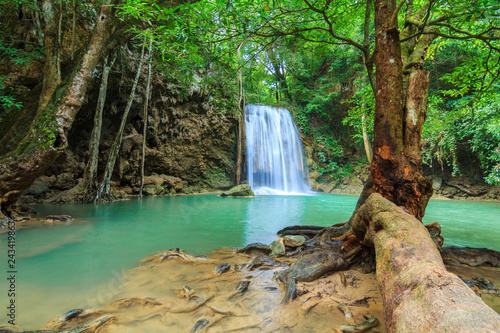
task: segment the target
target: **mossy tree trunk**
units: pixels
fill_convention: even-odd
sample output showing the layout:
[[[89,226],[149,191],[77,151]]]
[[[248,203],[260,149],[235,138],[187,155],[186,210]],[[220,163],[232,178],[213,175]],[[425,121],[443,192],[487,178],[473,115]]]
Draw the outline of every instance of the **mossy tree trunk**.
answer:
[[[44,0],[42,4],[42,13],[45,24],[44,34],[45,62],[43,70],[43,76],[42,91],[39,98],[38,113],[43,111],[49,102],[54,92],[61,82],[60,53],[60,33],[59,29],[61,16],[53,0]]]
[[[488,306],[459,278],[446,270],[440,254],[427,229],[422,223],[402,208],[395,205],[378,194],[372,194],[358,212],[352,223],[353,233],[367,245],[375,247],[377,262],[377,279],[383,296],[386,327],[387,332],[500,332],[500,315]]]
[[[376,85],[375,94],[376,106],[374,124],[373,160],[371,164],[371,173],[373,184],[373,191],[382,195],[399,206],[403,206],[412,214],[421,220],[425,213],[425,209],[432,192],[431,182],[423,176],[421,154],[420,156],[422,126],[426,116],[427,100],[427,91],[429,83],[429,77],[427,72],[420,69],[415,70],[411,73],[405,97],[404,85],[403,61],[399,31],[397,27],[397,20],[393,19],[398,14],[395,0],[375,0],[375,33],[376,47],[374,55],[374,61],[376,68]]]
[[[45,107],[39,109],[29,133],[20,143],[17,149],[4,157],[0,161],[0,209],[8,215],[10,208],[18,199],[24,190],[28,188],[64,150],[67,146],[67,135],[77,114],[84,102],[85,95],[94,70],[114,28],[114,10],[109,1],[104,1],[95,26],[80,60],[73,70],[60,85],[56,87],[50,95],[50,99],[46,101],[47,97],[43,92],[40,101],[42,105],[47,103]],[[46,87],[51,86],[57,73],[51,67],[44,76],[50,76]],[[57,43],[57,33],[45,35],[45,39],[53,37],[56,41],[46,41],[46,45],[52,43]],[[53,87],[41,89],[49,92]]]

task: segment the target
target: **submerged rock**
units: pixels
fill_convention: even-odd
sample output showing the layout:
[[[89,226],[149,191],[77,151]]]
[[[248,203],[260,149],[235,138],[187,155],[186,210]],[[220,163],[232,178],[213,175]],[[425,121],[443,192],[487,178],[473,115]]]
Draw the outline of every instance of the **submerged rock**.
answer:
[[[67,215],[50,215],[45,218],[47,219],[63,221],[69,221],[71,220],[71,216]]]
[[[246,184],[242,184],[234,187],[227,191],[220,194],[220,196],[225,197],[229,196],[238,197],[254,197],[255,195],[250,186]]]

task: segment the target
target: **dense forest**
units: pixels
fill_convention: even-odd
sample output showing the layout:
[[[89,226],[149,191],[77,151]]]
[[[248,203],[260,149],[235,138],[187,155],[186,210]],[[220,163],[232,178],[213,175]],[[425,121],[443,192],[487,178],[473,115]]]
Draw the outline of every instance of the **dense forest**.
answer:
[[[0,220],[10,223],[26,207],[17,204],[20,198],[26,202],[106,202],[125,195],[188,194],[228,188],[245,180],[244,107],[253,102],[288,108],[300,129],[312,188],[330,193],[336,186],[357,183],[361,194],[351,217],[345,222],[318,229],[308,243],[289,256],[301,257],[275,277],[283,284],[285,304],[297,297],[296,283],[315,280],[327,272],[341,271],[354,267],[376,273],[384,304],[385,326],[388,332],[467,331],[499,331],[500,319],[459,277],[447,271],[442,259],[475,260],[498,267],[498,251],[444,249],[439,224],[424,226],[421,222],[434,191],[440,191],[442,183],[454,188],[440,193],[449,197],[471,196],[498,200],[500,180],[500,6],[496,0],[459,1],[455,0],[278,1],[90,0],[1,0],[0,5]],[[175,248],[157,260],[172,256],[196,261]]]
[[[188,193],[228,187],[244,174],[237,141],[241,147],[240,115],[246,103],[261,103],[289,108],[303,137],[311,181],[315,189],[328,192],[342,184],[358,184],[366,176],[374,133],[375,36],[372,5],[300,2],[285,4],[273,2],[244,3],[219,1],[209,2],[179,3],[128,1],[108,4],[97,1],[2,1],[0,86],[2,154],[26,152],[37,141],[36,148],[54,147],[54,155],[45,162],[36,176],[16,186],[26,190],[38,176],[66,175],[58,179],[44,180],[55,191],[43,194],[45,199],[77,185],[76,179],[83,179],[77,188],[60,200],[111,199],[110,184],[126,187],[126,194],[138,193],[142,161],[147,175],[166,174],[169,178],[147,182],[164,186],[149,189],[151,193]],[[397,14],[403,41],[403,69],[406,79],[413,69],[421,68],[429,72],[428,109],[422,132],[422,157],[424,172],[441,184],[442,178],[479,186],[458,185],[448,196],[485,194],[485,184],[498,185],[500,180],[499,56],[497,41],[498,6],[494,3],[474,2],[465,4],[403,1]],[[58,108],[66,89],[81,88],[79,100],[67,101],[69,111],[59,111],[67,123],[57,130],[58,116],[48,109]],[[198,162],[182,162],[190,153]],[[39,194],[47,185],[41,185],[30,192]],[[47,170],[56,157],[62,162]]]

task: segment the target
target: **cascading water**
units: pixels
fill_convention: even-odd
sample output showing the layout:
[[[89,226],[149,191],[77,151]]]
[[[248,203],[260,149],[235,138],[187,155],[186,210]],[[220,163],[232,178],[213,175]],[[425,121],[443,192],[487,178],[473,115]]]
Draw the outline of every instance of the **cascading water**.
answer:
[[[304,194],[310,191],[306,180],[307,168],[304,162],[302,145],[298,131],[288,110],[283,108],[277,108],[264,105],[250,105],[245,107],[245,116],[247,151],[247,171],[249,184],[257,194]]]

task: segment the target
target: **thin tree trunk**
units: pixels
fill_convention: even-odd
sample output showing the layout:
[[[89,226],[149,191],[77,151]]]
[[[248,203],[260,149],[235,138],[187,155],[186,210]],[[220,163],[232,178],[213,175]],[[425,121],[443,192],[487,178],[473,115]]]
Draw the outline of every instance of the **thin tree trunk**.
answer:
[[[49,97],[50,102],[35,118],[32,131],[23,139],[16,150],[0,160],[0,209],[4,212],[8,212],[12,204],[16,202],[22,192],[28,188],[67,147],[67,135],[78,112],[83,104],[89,81],[98,62],[101,52],[105,47],[113,29],[113,15],[114,7],[108,1],[103,3],[97,22],[86,49],[81,60],[76,68],[66,80],[67,83],[56,91],[61,97],[57,99]],[[48,34],[46,39],[54,35]]]
[[[143,135],[141,164],[140,179],[140,187],[139,196],[141,199],[143,195],[144,179],[145,153],[148,120],[148,108],[150,89],[151,73],[152,51],[153,53],[152,44],[152,37],[150,37],[149,49],[148,60],[148,72],[146,92],[144,110],[144,116]]]
[[[43,47],[44,45],[44,34],[41,27],[40,20],[40,10],[37,4],[37,2],[38,1],[34,0],[35,5],[34,6],[34,23],[35,23],[39,46]]]
[[[37,113],[39,114],[42,110],[44,110],[56,89],[61,82],[61,76],[59,57],[59,45],[58,22],[58,15],[54,4],[54,0],[44,0],[42,10],[45,23],[44,44],[46,56],[45,57],[45,64],[43,70],[42,93],[41,91]]]
[[[105,57],[98,101],[94,118],[94,124],[91,136],[89,150],[89,159],[84,174],[82,183],[82,198],[84,202],[92,202],[95,197],[95,193],[97,189],[97,176],[98,160],[100,140],[102,124],[102,119],[103,111],[106,99],[107,88],[110,71],[116,58],[116,54],[108,65],[108,57]]]
[[[364,146],[367,158],[370,165],[373,159],[373,154],[371,146],[371,143],[368,137],[368,135],[366,129],[365,118],[365,114],[363,110],[361,121],[362,121],[362,131]]]
[[[131,108],[135,94],[135,91],[139,80],[140,74],[144,59],[144,51],[145,47],[143,46],[142,48],[140,60],[135,78],[133,84],[122,119],[117,135],[108,155],[108,158],[103,178],[96,195],[95,202],[106,201],[114,200],[110,192],[110,181],[114,168],[119,152],[123,138],[123,134],[127,120],[128,114]]]
[[[74,56],[75,47],[76,35],[76,24],[77,4],[77,0],[73,0],[73,9],[72,30],[71,49],[71,60],[73,60]]]
[[[237,49],[238,59],[238,64],[239,72],[238,70],[239,93],[238,105],[240,108],[240,113],[237,117],[238,122],[237,127],[237,153],[236,168],[235,177],[236,185],[240,185],[241,181],[241,175],[242,153],[242,129],[243,123],[242,119],[244,115],[244,104],[242,105],[243,96],[244,94],[242,80],[241,57],[240,49],[244,42],[241,42]]]

